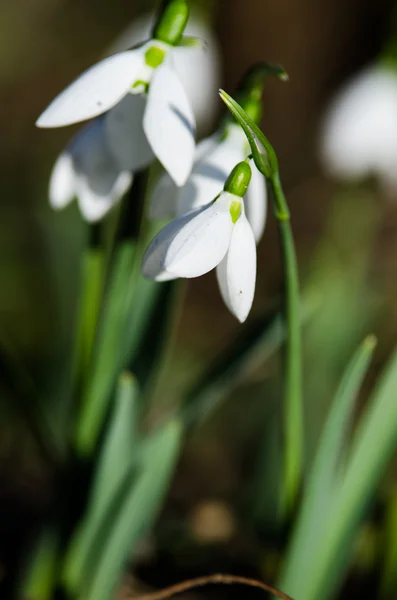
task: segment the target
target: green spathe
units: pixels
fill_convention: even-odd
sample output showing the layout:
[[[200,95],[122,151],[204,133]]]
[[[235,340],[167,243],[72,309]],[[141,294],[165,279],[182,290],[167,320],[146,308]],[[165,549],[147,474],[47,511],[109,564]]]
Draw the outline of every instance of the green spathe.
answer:
[[[245,161],[239,163],[234,167],[225,183],[224,187],[224,191],[228,192],[240,198],[241,198],[246,194],[249,184],[251,180],[252,173],[250,165]]]
[[[178,45],[181,41],[189,16],[189,7],[185,0],[171,0],[162,13],[155,26],[153,32],[153,38],[174,46]]]

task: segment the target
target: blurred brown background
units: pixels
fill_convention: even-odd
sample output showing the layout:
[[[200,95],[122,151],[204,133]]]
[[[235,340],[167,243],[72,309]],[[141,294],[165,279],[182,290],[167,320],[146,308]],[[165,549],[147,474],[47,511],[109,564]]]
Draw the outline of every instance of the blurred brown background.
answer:
[[[282,63],[291,78],[288,84],[270,80],[265,93],[263,127],[277,151],[292,212],[304,287],[320,289],[330,301],[316,322],[322,329],[307,328],[307,371],[311,374],[319,346],[325,352],[314,367],[318,374],[307,381],[307,398],[314,398],[326,372],[332,385],[361,336],[373,329],[380,337],[376,370],[382,364],[396,338],[397,205],[381,196],[373,182],[345,201],[344,190],[324,177],[317,155],[318,127],[330,96],[347,77],[376,56],[390,32],[393,0],[200,0],[196,3],[209,10],[222,52],[224,88],[232,92],[244,71],[253,63],[261,61]],[[60,365],[69,347],[78,276],[78,259],[85,228],[75,206],[55,215],[47,205],[47,184],[52,163],[71,135],[69,130],[40,131],[33,126],[36,118],[57,92],[94,61],[137,14],[150,10],[155,3],[142,0],[1,0],[0,9],[0,338],[6,348],[21,358],[33,380],[50,398],[61,393]],[[210,496],[227,501],[242,484],[252,451],[240,452],[260,428],[251,414],[241,418],[235,406],[265,381],[260,373],[219,418],[193,441],[182,466],[171,501],[185,518]],[[25,430],[18,428],[18,415],[13,411],[12,392],[6,381],[0,381],[1,406],[0,445],[0,532],[0,557],[18,553],[18,545],[45,505],[51,476],[40,462]],[[223,306],[212,274],[189,283],[173,361],[174,371],[182,371],[168,389],[170,395],[201,371],[226,344],[239,327]],[[264,315],[278,309],[281,286],[276,230],[271,219],[260,248],[258,285],[253,315]],[[325,332],[332,332],[340,343],[337,357],[324,344]],[[236,554],[248,558],[253,548],[241,536]],[[235,429],[235,415],[243,422]],[[188,477],[194,471],[195,485]]]

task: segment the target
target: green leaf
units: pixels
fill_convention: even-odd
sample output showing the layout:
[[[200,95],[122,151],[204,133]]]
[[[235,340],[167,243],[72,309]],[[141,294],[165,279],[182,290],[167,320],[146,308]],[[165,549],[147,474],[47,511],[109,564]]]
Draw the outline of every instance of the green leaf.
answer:
[[[335,596],[347,569],[358,529],[381,478],[397,444],[397,404],[396,400],[397,378],[397,351],[395,353],[381,378],[359,423],[349,454],[344,475],[331,507],[326,516],[326,526],[321,541],[321,545],[314,550],[313,557],[307,557],[310,563],[310,573],[306,582],[303,597],[307,600],[313,600],[318,597],[327,600]]]
[[[59,559],[58,550],[59,543],[58,536],[54,531],[50,530],[44,532],[38,541],[31,556],[31,562],[22,585],[21,597],[31,600],[52,600],[56,583],[57,572]]]
[[[182,429],[181,422],[174,420],[159,429],[147,440],[144,451],[142,469],[139,475],[131,484],[125,495],[124,500],[117,514],[113,518],[113,526],[108,535],[97,562],[94,577],[87,593],[81,596],[81,600],[109,600],[130,556],[143,536],[153,524],[162,505],[170,483],[178,456],[182,437]]]
[[[375,346],[375,339],[371,335],[364,341],[348,366],[337,391],[324,427],[319,446],[308,480],[304,493],[300,512],[293,532],[290,546],[286,558],[284,572],[281,577],[281,585],[283,589],[293,590],[293,594],[298,598],[308,598],[305,586],[312,577],[312,566],[308,556],[313,552],[320,551],[324,529],[328,521],[323,515],[328,515],[336,494],[340,488],[340,473],[346,448],[347,437],[351,426],[353,412],[358,393],[369,366]]]
[[[101,530],[114,500],[115,490],[120,489],[134,461],[138,435],[138,399],[139,393],[137,384],[133,376],[128,373],[120,375],[114,410],[104,441],[95,475],[85,518],[73,538],[65,562],[63,577],[66,588],[75,595],[80,588],[82,582],[88,578],[95,562],[98,551],[98,542]]]
[[[94,355],[93,365],[86,388],[83,395],[82,406],[82,411],[78,419],[75,444],[78,454],[89,457],[94,448],[106,415],[114,384],[120,369],[120,364],[122,357],[122,347],[123,333],[125,329],[128,304],[127,289],[134,284],[131,280],[136,248],[134,244],[128,241],[121,244],[116,252],[112,274],[105,300],[105,308],[102,317]]]

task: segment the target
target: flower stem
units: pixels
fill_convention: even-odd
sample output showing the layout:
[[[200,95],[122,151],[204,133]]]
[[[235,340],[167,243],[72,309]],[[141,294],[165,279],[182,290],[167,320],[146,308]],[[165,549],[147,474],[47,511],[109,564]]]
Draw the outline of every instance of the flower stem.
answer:
[[[285,292],[285,315],[287,330],[285,365],[284,396],[284,428],[285,444],[284,467],[284,480],[282,500],[284,514],[289,513],[293,506],[299,489],[302,475],[303,451],[303,416],[301,380],[302,363],[301,352],[299,281],[295,247],[290,220],[290,214],[279,177],[278,171],[270,180],[274,201],[274,210],[277,221],[283,260]]]

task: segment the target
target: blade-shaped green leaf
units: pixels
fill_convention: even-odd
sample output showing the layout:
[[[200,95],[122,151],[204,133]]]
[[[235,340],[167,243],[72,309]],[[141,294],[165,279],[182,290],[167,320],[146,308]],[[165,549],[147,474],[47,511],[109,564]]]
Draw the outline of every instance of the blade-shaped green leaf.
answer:
[[[147,441],[144,453],[142,468],[141,472],[127,491],[119,511],[114,517],[113,526],[107,538],[97,563],[94,577],[87,593],[81,596],[81,600],[109,600],[127,562],[128,558],[144,535],[153,524],[157,514],[161,507],[168,489],[178,456],[182,437],[182,427],[180,422],[173,420],[158,430]]]
[[[346,439],[351,426],[353,412],[358,393],[368,368],[375,345],[375,339],[370,335],[364,341],[348,366],[337,391],[324,427],[318,448],[303,496],[301,508],[286,558],[284,572],[281,577],[281,584],[283,588],[293,590],[293,594],[298,598],[306,598],[306,588],[307,582],[312,576],[312,569],[309,557],[321,544],[324,528],[327,522],[325,515],[329,514],[330,507],[339,488],[341,463],[346,446]]]
[[[53,597],[58,571],[59,554],[58,556],[59,542],[58,535],[52,530],[48,530],[43,533],[34,547],[34,550],[31,556],[31,561],[28,566],[27,573],[21,586],[21,597],[31,600],[51,600]]]
[[[107,431],[95,475],[85,518],[72,540],[66,559],[63,576],[64,583],[68,590],[76,593],[84,579],[89,577],[90,569],[95,562],[99,533],[111,508],[115,491],[119,489],[127,474],[131,469],[131,464],[134,460],[134,453],[137,446],[138,430],[138,388],[137,383],[133,376],[128,373],[124,373],[120,377],[113,415]]]
[[[390,362],[371,398],[367,408],[361,419],[351,447],[342,481],[329,512],[324,516],[326,526],[321,539],[321,543],[307,559],[311,565],[304,588],[300,588],[300,595],[294,594],[297,599],[313,600],[319,597],[326,600],[334,597],[346,572],[357,532],[362,519],[397,444],[397,404],[396,400],[397,382],[397,351]],[[290,592],[295,593],[295,589],[290,581]]]
[[[94,447],[105,417],[113,388],[119,371],[122,352],[121,347],[128,303],[126,297],[126,290],[131,284],[130,280],[132,273],[135,255],[135,245],[131,242],[124,242],[118,249],[115,256],[113,270],[107,294],[105,310],[101,320],[100,329],[97,341],[93,367],[83,397],[82,412],[77,422],[76,442],[77,452],[83,455],[90,455]]]

